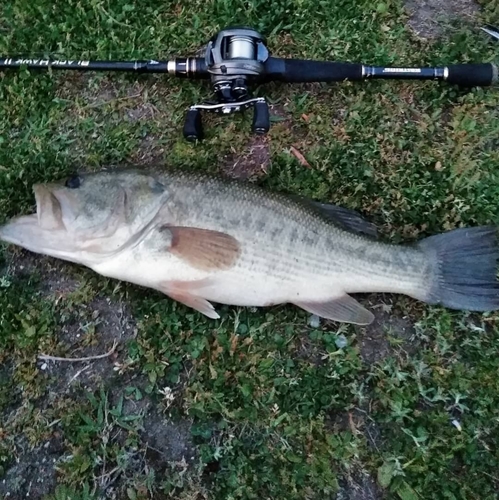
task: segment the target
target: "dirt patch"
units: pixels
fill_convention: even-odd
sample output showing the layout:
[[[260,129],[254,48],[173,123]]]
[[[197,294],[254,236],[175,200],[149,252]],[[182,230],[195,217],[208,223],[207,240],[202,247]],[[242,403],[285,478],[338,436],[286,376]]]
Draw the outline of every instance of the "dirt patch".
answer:
[[[365,364],[371,365],[381,361],[393,355],[399,355],[402,351],[410,355],[418,349],[419,341],[415,338],[416,332],[412,321],[397,309],[397,297],[393,297],[388,294],[369,294],[363,297],[356,297],[362,305],[374,314],[375,318],[373,322],[366,327],[352,325],[356,332],[356,340],[360,355]],[[304,332],[296,349],[296,356],[309,362],[316,366],[320,366],[325,363],[324,352],[318,347],[316,342],[310,339],[308,333]],[[322,318],[316,318],[319,322],[313,327],[321,325],[325,327],[330,326],[334,330],[340,323]],[[341,342],[349,342],[349,335],[346,334],[347,339],[342,339],[343,335],[339,335],[336,344],[338,348],[342,347]],[[312,325],[312,315],[309,319],[309,326]]]
[[[380,431],[376,423],[369,415],[368,406],[365,410],[358,408],[354,408],[350,411],[331,415],[326,422],[332,433],[351,432],[354,436],[362,434],[366,439],[368,446],[375,452],[379,454],[380,450]],[[364,468],[359,462],[349,467],[349,469],[344,471],[339,480],[340,488],[334,500],[382,500],[386,498],[386,494],[376,481]]]
[[[442,34],[445,24],[459,19],[464,21],[471,22],[479,12],[480,8],[475,0],[406,0],[405,6],[410,16],[408,23],[417,35],[423,38],[434,38],[438,37]]]
[[[161,143],[159,138],[152,135],[146,135],[140,142],[137,148],[133,152],[130,159],[130,163],[136,165],[144,165],[150,167],[153,165],[161,163],[164,156],[165,150]]]
[[[160,112],[149,99],[150,95],[154,96],[157,92],[157,87],[149,82],[140,80],[124,87],[112,77],[100,75],[80,74],[75,75],[71,74],[61,80],[57,93],[57,97],[73,101],[75,95],[80,95],[83,101],[82,105],[75,110],[79,113],[111,105],[114,110],[120,110],[124,119],[133,123],[152,119]]]
[[[357,337],[360,354],[364,362],[371,365],[383,360],[392,355],[398,349],[402,349],[410,354],[417,349],[417,345],[413,339],[415,332],[412,322],[408,318],[400,316],[394,313],[394,306],[393,299],[379,295],[375,295],[369,299],[370,304],[376,304],[371,306],[365,305],[376,315],[374,320],[368,327],[356,327],[358,332]]]
[[[80,281],[70,275],[69,269],[72,269],[72,264],[46,256],[35,254],[20,248],[17,248],[8,253],[7,266],[6,265],[5,276],[11,280],[29,278],[34,275],[44,274],[39,289],[42,294],[46,297],[50,295],[57,300],[67,295],[76,291],[80,285]]]
[[[14,463],[7,471],[5,475],[0,482],[0,496],[5,499],[14,500],[30,498],[35,499],[40,499],[54,490],[57,484],[56,471],[56,466],[62,455],[64,449],[60,433],[54,432],[53,436],[45,443],[41,446],[31,449],[25,438],[19,438],[16,446],[15,459]]]
[[[40,354],[69,358],[84,358],[102,355],[109,352],[116,340],[116,348],[110,355],[100,359],[78,362],[68,362],[49,360],[39,360],[38,367],[48,378],[53,380],[48,387],[55,393],[55,397],[68,392],[71,385],[77,382],[88,383],[94,378],[104,378],[114,374],[114,365],[119,359],[121,350],[125,343],[136,335],[137,331],[135,321],[125,303],[97,295],[87,298],[83,289],[83,278],[74,276],[75,265],[50,257],[37,255],[23,250],[15,250],[10,256],[7,266],[7,276],[9,280],[27,278],[37,275],[40,280],[38,289],[44,299],[54,301],[60,308],[60,328],[54,335],[54,341],[57,346],[56,350]],[[77,266],[79,271],[81,276],[81,267]]]
[[[86,100],[89,108],[93,108],[108,104],[112,104],[117,109],[121,109],[124,117],[128,121],[134,123],[147,120],[151,120],[158,112],[157,108],[148,100],[149,92],[154,95],[156,88],[148,88],[143,84],[136,82],[130,87],[126,86],[126,91],[119,91],[114,84],[108,80],[104,80],[101,86],[95,90],[91,90],[85,94]]]
[[[186,420],[173,421],[166,418],[155,409],[145,416],[143,424],[143,430],[141,433],[141,438],[146,448],[146,452],[145,456],[150,467],[153,467],[156,472],[163,472],[172,462],[190,464],[195,460],[197,454],[191,439],[191,424]]]
[[[19,404],[20,389],[13,384],[12,380],[14,369],[14,365],[12,361],[7,359],[0,362],[0,414],[1,416],[3,411],[8,411],[9,408],[14,407]],[[0,426],[1,428],[1,421]]]
[[[198,455],[191,439],[191,422],[184,419],[173,420],[162,416],[149,398],[145,397],[136,405],[130,406],[123,413],[127,416],[142,416],[138,425],[140,438],[138,446],[130,447],[127,441],[127,433],[112,422],[109,415],[109,425],[97,439],[101,442],[105,437],[108,447],[119,447],[123,454],[123,461],[118,464],[113,460],[107,463],[101,460],[94,470],[94,486],[103,498],[127,498],[125,490],[129,484],[141,485],[151,473],[168,477],[188,475]],[[42,446],[30,447],[23,435],[15,438],[14,457],[0,481],[0,498],[18,500],[27,498],[42,499],[49,494],[53,494],[59,481],[59,470],[64,468],[64,463],[71,459],[71,455],[66,447],[61,430],[54,430],[53,434]],[[123,393],[123,386],[114,388],[115,397]]]
[[[299,338],[299,345],[297,345],[296,350],[295,356],[299,359],[304,360],[313,365],[317,367],[322,366],[328,362],[327,358],[328,357],[324,356],[325,352],[319,348],[316,341],[311,340],[309,334],[304,332]]]
[[[118,95],[118,91],[113,78],[103,74],[95,74],[83,72],[68,72],[59,76],[59,85],[56,91],[56,96],[59,98],[74,101],[76,95],[83,98],[83,105],[93,108],[103,105],[117,99]]]
[[[136,430],[140,438],[139,445],[129,449],[127,442],[127,434],[121,429],[113,430],[109,444],[127,451],[127,459],[119,468],[119,472],[114,477],[103,470],[97,475],[105,479],[97,486],[104,498],[127,498],[125,491],[128,485],[139,486],[139,492],[148,476],[154,475],[172,479],[176,476],[188,476],[192,471],[192,466],[197,456],[196,450],[191,440],[191,422],[182,418],[173,420],[162,415],[155,404],[147,397],[139,401],[139,406],[124,408],[123,414],[127,416],[142,416]],[[114,464],[108,464],[108,469],[115,470]],[[153,498],[163,498],[158,492]]]
[[[249,180],[266,174],[270,161],[269,137],[266,135],[260,136],[254,134],[242,152],[234,152],[227,156],[225,160],[222,169],[225,174],[231,177],[240,179]]]
[[[340,481],[340,489],[335,500],[382,500],[386,498],[386,495],[369,474],[364,471],[358,471],[353,474],[345,478]]]
[[[292,116],[287,107],[287,103],[283,105],[281,104],[269,104],[269,108],[270,116],[279,122],[290,123],[292,122]]]
[[[65,394],[71,393],[73,388],[95,389],[104,381],[117,377],[115,370],[116,363],[123,363],[126,356],[122,351],[127,341],[134,337],[137,333],[135,322],[125,304],[107,299],[98,297],[85,304],[77,304],[57,334],[58,346],[58,352],[44,354],[68,358],[89,358],[103,356],[97,359],[91,359],[87,361],[75,362],[44,360],[39,360],[38,365],[50,380],[48,387],[48,392],[45,402],[50,404]]]

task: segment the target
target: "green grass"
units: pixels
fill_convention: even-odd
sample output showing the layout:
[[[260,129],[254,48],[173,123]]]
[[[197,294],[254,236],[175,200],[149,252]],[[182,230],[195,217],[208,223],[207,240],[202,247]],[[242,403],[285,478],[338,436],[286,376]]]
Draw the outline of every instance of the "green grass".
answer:
[[[304,312],[284,306],[259,311],[219,306],[222,318],[216,323],[154,292],[99,277],[84,268],[37,257],[5,245],[0,248],[0,480],[7,480],[14,498],[25,498],[26,483],[16,487],[8,470],[30,463],[21,478],[40,476],[41,457],[57,458],[57,471],[38,499],[95,499],[107,492],[119,498],[232,499],[305,499],[350,498],[355,483],[394,499],[494,499],[499,489],[499,329],[498,316],[460,313],[429,307],[403,297],[366,297],[372,304],[392,305],[377,332],[328,322],[312,329]],[[318,85],[269,85],[256,90],[272,102],[275,117],[268,139],[270,164],[256,182],[278,189],[359,210],[378,225],[383,238],[400,242],[460,226],[498,222],[499,197],[499,93],[489,89],[464,90],[434,83],[372,81],[356,84]],[[441,38],[431,41],[416,38],[407,26],[407,16],[400,0],[272,0],[270,9],[264,0],[90,1],[11,0],[0,9],[0,54],[105,59],[166,58],[190,53],[226,25],[248,24],[266,34],[274,55],[359,61],[369,64],[421,65],[492,61],[499,49],[477,29],[481,22],[497,22],[497,7],[486,1],[480,19],[446,25]],[[32,73],[25,71],[4,73],[0,79],[0,222],[33,208],[32,183],[62,178],[80,168],[96,170],[105,165],[163,163],[217,172],[227,168],[227,157],[249,153],[251,115],[229,118],[207,117],[205,142],[195,145],[184,142],[181,131],[186,108],[211,94],[209,85],[164,77],[105,74]],[[53,363],[44,368],[37,355],[75,356],[106,353],[120,325],[113,315],[123,303],[136,330],[122,339],[118,352],[71,380],[86,364]],[[312,168],[304,168],[289,151],[292,145],[303,153]],[[150,412],[166,419],[156,426]],[[366,357],[366,344],[379,356]],[[397,326],[402,322],[409,327],[406,335]],[[181,441],[188,452],[174,451]],[[341,334],[349,343],[338,348]]]

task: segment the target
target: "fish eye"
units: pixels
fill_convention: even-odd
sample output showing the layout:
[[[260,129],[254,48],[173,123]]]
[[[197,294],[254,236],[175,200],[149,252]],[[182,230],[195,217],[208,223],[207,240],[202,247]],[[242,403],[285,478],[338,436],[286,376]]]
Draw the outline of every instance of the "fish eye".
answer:
[[[73,175],[66,180],[65,187],[66,187],[70,189],[76,189],[80,187],[81,183],[81,178],[77,175]]]

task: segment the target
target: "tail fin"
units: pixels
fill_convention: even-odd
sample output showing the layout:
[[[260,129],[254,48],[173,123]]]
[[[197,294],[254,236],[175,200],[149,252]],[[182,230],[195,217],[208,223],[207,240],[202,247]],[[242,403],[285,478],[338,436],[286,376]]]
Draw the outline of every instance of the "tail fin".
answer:
[[[499,282],[497,278],[499,251],[497,227],[493,226],[480,226],[482,227],[456,229],[445,233],[429,237],[421,241],[419,245],[436,265],[437,274],[428,296],[423,300],[430,304],[439,304],[449,308],[474,311],[491,311],[499,308]]]

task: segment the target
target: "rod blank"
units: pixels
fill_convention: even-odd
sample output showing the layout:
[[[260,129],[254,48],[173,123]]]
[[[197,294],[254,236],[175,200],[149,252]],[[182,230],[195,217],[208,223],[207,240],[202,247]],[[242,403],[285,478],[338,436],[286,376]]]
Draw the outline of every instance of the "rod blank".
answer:
[[[382,79],[405,80],[441,80],[466,87],[475,86],[488,86],[496,83],[498,79],[498,67],[491,63],[454,65],[447,67],[431,67],[413,68],[368,66],[358,63],[289,59],[269,57],[265,64],[265,72],[254,79],[266,81],[280,81],[289,83],[310,82],[331,82],[347,80]],[[194,78],[208,78],[210,74],[203,58],[188,57],[164,61],[147,60],[130,61],[51,60],[47,59],[13,58],[0,58],[0,69],[14,69],[24,67],[31,69],[46,69],[88,71],[130,72],[141,73],[167,73],[177,77]]]
[[[147,73],[164,73],[168,72],[168,62],[156,61],[100,61],[78,60],[59,60],[41,59],[19,58],[0,58],[0,68],[5,69],[12,69],[24,67],[31,69],[55,69],[66,70],[89,71],[117,71]]]
[[[151,74],[156,73],[168,73],[178,77],[201,78],[207,77],[209,74],[206,68],[205,59],[191,57],[189,58],[178,58],[167,61],[146,60],[128,61],[101,61],[79,60],[59,60],[24,58],[0,58],[0,69],[17,69],[24,67],[30,69],[49,70],[47,69],[84,71],[98,71],[121,72],[147,73]]]

